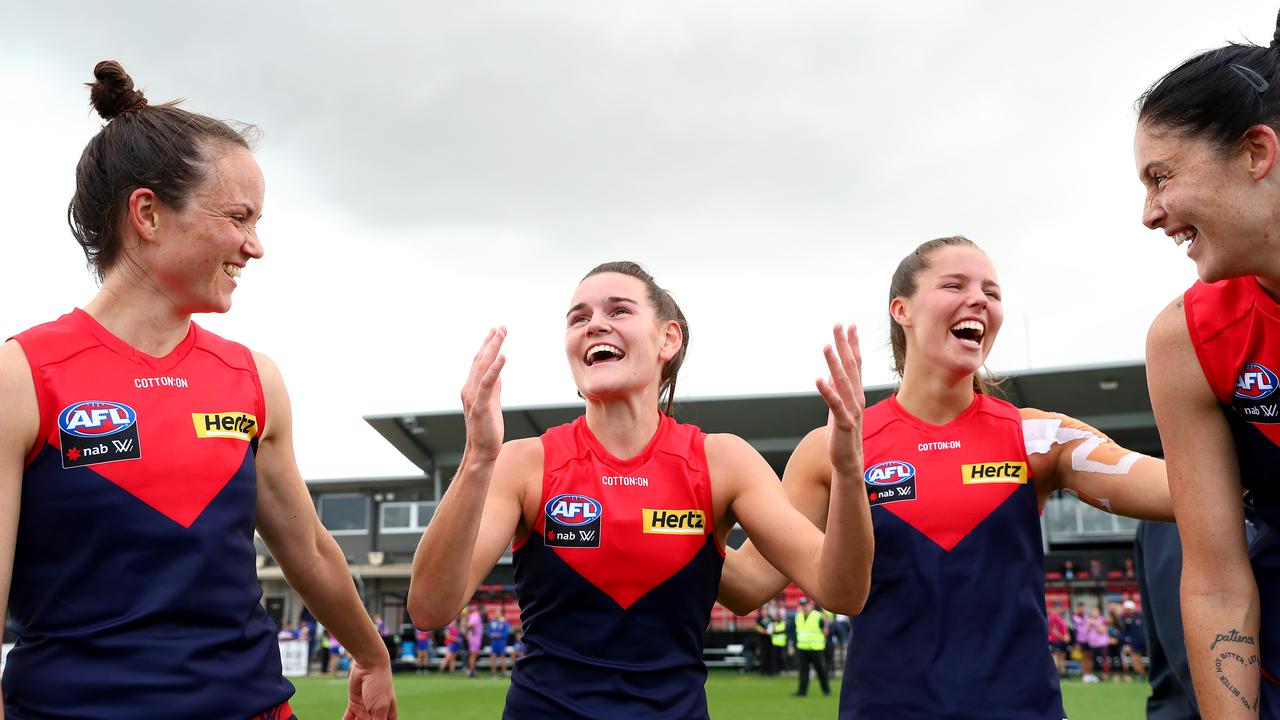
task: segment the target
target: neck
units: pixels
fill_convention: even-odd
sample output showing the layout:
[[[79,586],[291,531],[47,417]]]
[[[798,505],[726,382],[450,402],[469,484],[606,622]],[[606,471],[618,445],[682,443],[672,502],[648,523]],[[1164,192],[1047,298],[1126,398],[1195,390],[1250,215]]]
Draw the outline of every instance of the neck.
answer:
[[[646,393],[637,395],[599,400],[588,398],[586,405],[586,422],[590,431],[606,450],[616,458],[628,459],[639,455],[653,438],[659,425],[660,415],[658,410],[656,393]]]
[[[128,273],[122,269],[109,275],[94,298],[84,307],[84,311],[111,333],[139,351],[155,357],[163,357],[172,351],[189,334],[191,314],[181,312],[150,283],[125,277]]]
[[[914,364],[907,361],[902,381],[896,397],[899,404],[914,417],[933,425],[944,425],[952,421],[972,405],[974,400],[973,375],[968,373],[959,374],[947,373]]]

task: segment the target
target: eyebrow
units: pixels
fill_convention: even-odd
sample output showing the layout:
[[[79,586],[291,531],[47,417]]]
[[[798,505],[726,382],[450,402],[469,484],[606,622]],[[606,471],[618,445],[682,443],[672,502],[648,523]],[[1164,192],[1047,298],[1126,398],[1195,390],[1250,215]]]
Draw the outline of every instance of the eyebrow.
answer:
[[[618,296],[612,296],[605,299],[605,304],[620,304],[624,303],[634,305],[638,305],[637,301],[629,298]],[[587,303],[581,302],[572,306],[566,314],[567,317],[578,311],[587,307]]]
[[[940,275],[938,279],[949,279],[970,280],[969,276],[963,273],[950,273],[948,274]],[[999,287],[999,283],[993,280],[983,280],[982,285]]]
[[[1167,167],[1166,161],[1160,160],[1150,161],[1140,172],[1140,178],[1144,181],[1150,180],[1152,170],[1159,168],[1163,168]]]

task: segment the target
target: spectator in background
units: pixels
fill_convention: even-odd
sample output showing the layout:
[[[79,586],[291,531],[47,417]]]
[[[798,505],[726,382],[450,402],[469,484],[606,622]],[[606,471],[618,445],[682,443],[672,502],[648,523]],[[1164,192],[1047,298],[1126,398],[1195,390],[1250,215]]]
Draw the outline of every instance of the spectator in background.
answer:
[[[1103,579],[1105,576],[1102,563],[1099,559],[1094,559],[1089,561],[1089,577],[1096,579]]]
[[[490,677],[505,676],[507,668],[507,645],[511,631],[510,626],[504,615],[499,614],[488,625],[488,637],[490,645]]]
[[[419,674],[427,674],[429,671],[430,659],[432,647],[432,634],[430,631],[418,630],[415,627],[414,634],[415,657],[416,672]]]
[[[1090,615],[1085,604],[1079,603],[1076,612],[1072,617],[1072,624],[1075,635],[1075,649],[1080,655],[1082,681],[1086,683],[1097,682],[1098,678],[1094,673],[1094,665],[1092,652],[1090,646]]]
[[[1065,660],[1071,644],[1070,631],[1066,620],[1058,610],[1049,610],[1048,621],[1049,632],[1048,637],[1050,647],[1059,676],[1065,676]]]
[[[1147,650],[1146,634],[1142,614],[1137,611],[1136,603],[1131,600],[1126,600],[1123,605],[1122,620],[1122,640],[1125,655],[1129,658],[1133,673],[1141,680],[1147,671],[1143,658]]]
[[[1107,673],[1114,671],[1117,675],[1110,676],[1113,681],[1119,681],[1122,677],[1126,682],[1129,678],[1124,661],[1125,656],[1123,635],[1124,621],[1122,609],[1120,603],[1110,603],[1107,610],[1108,628],[1108,644],[1105,668]]]
[[[811,609],[808,597],[801,596],[795,618],[797,658],[799,677],[799,684],[794,696],[802,697],[807,694],[811,666],[816,670],[820,686],[824,695],[830,695],[830,690],[824,658],[824,652],[826,644],[825,624],[822,611],[815,607]]]
[[[332,641],[327,629],[319,625],[318,634],[318,648],[316,653],[319,667],[320,674],[327,674],[329,669]]]
[[[463,609],[466,617],[464,625],[464,632],[467,644],[468,659],[467,659],[468,677],[476,677],[476,665],[483,643],[486,623],[479,605]]]
[[[1063,574],[1063,578],[1069,581],[1075,579],[1075,571],[1074,562],[1069,559],[1064,561]]]
[[[1107,618],[1100,607],[1095,607],[1091,609],[1087,623],[1087,630],[1088,646],[1085,650],[1085,656],[1091,656],[1094,668],[1101,668],[1104,680],[1107,674],[1108,662],[1107,654],[1110,641]],[[1101,680],[1096,673],[1085,677],[1083,681],[1096,683]]]
[[[439,670],[443,674],[457,670],[457,657],[462,647],[461,617],[449,624],[445,630],[446,655]]]
[[[754,630],[756,634],[756,640],[761,662],[761,673],[765,676],[771,676],[776,674],[776,670],[772,645],[772,631],[773,621],[766,607],[762,607],[757,612]]]

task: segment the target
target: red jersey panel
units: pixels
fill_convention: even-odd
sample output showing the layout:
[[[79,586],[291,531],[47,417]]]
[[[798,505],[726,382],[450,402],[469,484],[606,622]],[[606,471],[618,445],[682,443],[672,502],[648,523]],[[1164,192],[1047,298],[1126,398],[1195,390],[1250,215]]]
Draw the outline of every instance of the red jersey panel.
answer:
[[[638,456],[624,460],[611,455],[590,432],[584,418],[549,430],[542,438],[545,456],[540,513],[528,538],[514,549],[513,562],[527,653],[515,665],[504,718],[706,718],[703,636],[717,592],[724,553],[715,535],[709,473],[704,448],[705,435],[696,427],[663,416],[652,440]]]

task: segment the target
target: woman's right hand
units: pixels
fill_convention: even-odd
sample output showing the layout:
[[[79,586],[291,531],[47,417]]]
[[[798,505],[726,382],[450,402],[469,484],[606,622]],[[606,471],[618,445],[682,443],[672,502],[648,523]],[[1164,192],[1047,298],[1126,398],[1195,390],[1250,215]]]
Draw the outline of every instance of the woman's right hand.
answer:
[[[472,454],[476,459],[495,460],[503,444],[504,426],[500,396],[501,385],[500,374],[507,358],[499,352],[507,332],[505,327],[492,328],[474,359],[469,376],[461,394],[466,428],[466,452]]]

